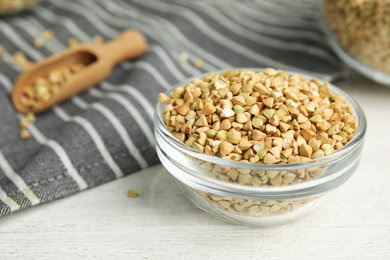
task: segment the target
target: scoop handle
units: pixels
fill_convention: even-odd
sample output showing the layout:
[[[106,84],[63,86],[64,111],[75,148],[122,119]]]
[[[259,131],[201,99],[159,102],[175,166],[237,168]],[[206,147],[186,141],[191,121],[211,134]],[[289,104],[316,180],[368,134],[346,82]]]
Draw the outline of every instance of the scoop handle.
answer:
[[[104,48],[113,61],[113,65],[129,59],[136,58],[142,55],[146,50],[147,45],[146,40],[143,34],[136,30],[130,29],[132,30],[127,30],[122,33],[115,39],[105,44]]]

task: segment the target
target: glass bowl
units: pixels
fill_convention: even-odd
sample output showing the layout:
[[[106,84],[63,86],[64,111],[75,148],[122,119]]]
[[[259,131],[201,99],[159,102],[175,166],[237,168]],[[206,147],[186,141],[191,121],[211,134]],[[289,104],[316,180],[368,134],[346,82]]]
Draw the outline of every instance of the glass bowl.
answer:
[[[335,93],[341,93],[351,105],[358,124],[355,137],[344,147],[327,156],[302,163],[269,165],[261,164],[253,164],[227,160],[200,152],[176,139],[165,126],[162,116],[162,110],[165,104],[157,104],[155,113],[154,122],[157,154],[162,164],[174,178],[185,195],[198,207],[230,223],[258,226],[267,226],[285,223],[300,218],[313,209],[324,195],[338,187],[350,178],[358,166],[366,129],[366,121],[364,113],[358,104],[348,95],[340,89],[331,84],[331,90]],[[169,95],[177,86],[184,86],[193,81],[195,77],[178,84],[165,94]],[[279,187],[261,185],[266,181],[277,181],[281,183]],[[237,182],[232,182],[228,174],[238,174]],[[307,78],[315,78],[300,73],[288,72],[292,75],[300,74]],[[262,71],[262,68],[244,68],[247,70]],[[309,181],[299,181],[300,177]],[[217,71],[221,74],[225,71]],[[202,78],[205,74],[197,78]]]
[[[319,0],[320,18],[320,26],[325,35],[328,43],[334,51],[345,63],[358,72],[372,80],[383,84],[390,85],[390,18],[389,14],[390,10],[390,0],[350,0],[346,1],[332,0]]]

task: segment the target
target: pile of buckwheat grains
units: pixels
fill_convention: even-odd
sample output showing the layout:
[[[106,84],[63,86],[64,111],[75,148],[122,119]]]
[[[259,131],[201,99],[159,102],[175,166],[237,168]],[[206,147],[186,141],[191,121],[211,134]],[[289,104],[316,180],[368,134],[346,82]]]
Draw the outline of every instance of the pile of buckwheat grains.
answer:
[[[354,0],[347,0],[343,1],[333,0],[324,0],[323,5],[325,18],[328,26],[343,49],[352,56],[361,62],[375,69],[390,74],[390,1],[386,0],[372,0],[368,1]]]
[[[268,68],[261,72],[242,70],[228,71],[222,74],[211,73],[186,85],[175,88],[169,96],[159,93],[159,103],[166,103],[162,110],[163,121],[169,131],[180,141],[203,153],[229,160],[255,164],[283,164],[305,162],[328,155],[343,147],[354,137],[358,125],[350,105],[341,94],[333,94],[327,81],[322,84],[316,79],[307,79],[300,75],[289,75],[289,73]],[[303,169],[278,171],[274,170],[252,170],[245,168],[228,167],[199,160],[199,170],[211,177],[226,182],[257,187],[282,186],[296,184],[320,177],[325,169],[322,165]],[[261,217],[276,216],[292,212],[317,199],[317,197],[280,201],[268,200],[262,201],[228,197],[195,190],[197,194],[204,198],[211,208],[242,217]]]
[[[159,93],[159,103],[167,102],[162,111],[163,120],[168,130],[179,140],[201,152],[230,160],[256,164],[275,164],[296,163],[308,161],[328,155],[341,148],[353,138],[357,125],[349,103],[339,94],[334,95],[327,82],[323,84],[316,80],[306,79],[299,75],[290,75],[286,72],[267,68],[264,72],[244,71],[245,70],[228,71],[222,74],[211,73],[184,86],[176,87],[169,96]],[[269,177],[265,184],[277,185],[293,182],[296,176],[288,174],[277,179]],[[239,172],[227,173],[228,181],[238,182],[242,184],[251,184],[253,176],[246,180],[240,180]],[[306,175],[306,179],[315,177]]]

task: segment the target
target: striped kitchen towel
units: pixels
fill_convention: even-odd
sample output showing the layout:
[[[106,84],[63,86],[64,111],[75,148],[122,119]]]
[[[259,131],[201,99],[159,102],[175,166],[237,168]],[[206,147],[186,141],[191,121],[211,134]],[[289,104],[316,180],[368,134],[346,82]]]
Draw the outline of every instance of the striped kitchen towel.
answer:
[[[55,0],[43,2],[27,13],[16,16],[0,18],[0,47],[7,51],[0,59],[0,216],[35,205],[54,200],[108,182],[157,163],[153,130],[153,113],[158,93],[164,92],[180,81],[203,72],[235,67],[271,67],[312,73],[327,80],[333,80],[344,75],[344,68],[325,43],[324,39],[317,26],[315,5],[309,0],[256,0],[209,0],[199,1],[159,0],[110,1],[102,0],[69,1]],[[116,37],[120,32],[133,27],[145,34],[148,42],[148,49],[145,55],[136,60],[124,62],[116,67],[109,78],[99,84],[38,116],[36,122],[28,127],[32,138],[20,139],[18,123],[23,116],[16,112],[10,100],[13,83],[22,70],[11,58],[14,53],[21,51],[32,61],[36,62],[66,49],[68,39],[73,37],[83,42],[91,42],[94,36],[100,35],[106,40]],[[42,48],[35,48],[32,41],[48,28],[54,32],[54,38],[44,43]]]

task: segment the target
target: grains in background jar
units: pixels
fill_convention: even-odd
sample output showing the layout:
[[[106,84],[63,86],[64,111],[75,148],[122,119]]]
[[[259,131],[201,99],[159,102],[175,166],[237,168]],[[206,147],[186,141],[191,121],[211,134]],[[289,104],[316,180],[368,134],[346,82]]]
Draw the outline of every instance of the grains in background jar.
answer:
[[[326,22],[338,42],[345,51],[360,62],[375,69],[390,74],[390,1],[386,0],[371,0],[367,1],[355,0],[324,0],[323,6]]]

